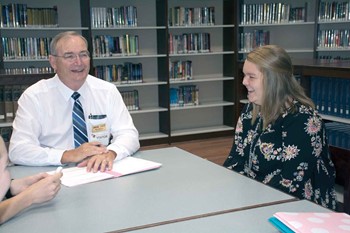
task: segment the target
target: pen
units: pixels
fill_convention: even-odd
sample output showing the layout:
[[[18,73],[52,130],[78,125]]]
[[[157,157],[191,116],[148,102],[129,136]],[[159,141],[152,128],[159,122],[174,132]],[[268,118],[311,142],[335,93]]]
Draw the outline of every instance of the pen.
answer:
[[[59,168],[58,166],[55,172],[56,173],[57,173],[61,172],[63,168],[60,166]]]

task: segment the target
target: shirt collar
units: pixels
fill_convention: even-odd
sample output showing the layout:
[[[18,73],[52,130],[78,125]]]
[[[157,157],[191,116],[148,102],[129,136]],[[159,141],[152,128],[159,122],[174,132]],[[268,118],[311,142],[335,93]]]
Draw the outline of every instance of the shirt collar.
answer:
[[[55,82],[56,80],[57,86],[59,91],[63,97],[67,102],[70,101],[71,97],[74,92],[74,91],[67,87],[59,78],[57,74],[54,76]],[[88,86],[88,81],[86,80],[79,90],[77,90],[83,99],[87,92]],[[89,77],[88,75],[87,80]]]

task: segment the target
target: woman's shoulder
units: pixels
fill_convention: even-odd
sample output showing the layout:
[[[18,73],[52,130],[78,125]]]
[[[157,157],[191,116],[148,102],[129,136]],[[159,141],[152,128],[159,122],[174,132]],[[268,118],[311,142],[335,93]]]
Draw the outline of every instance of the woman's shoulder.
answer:
[[[295,115],[298,115],[306,117],[312,116],[316,117],[320,117],[320,116],[316,110],[310,106],[307,106],[297,101],[294,101],[293,104],[294,108],[293,111],[288,112],[291,113]]]
[[[310,124],[308,123],[313,122],[313,124],[322,125],[322,118],[315,109],[309,106],[304,105],[299,102],[295,101],[294,104],[294,111],[289,111],[284,117],[286,121],[285,123],[288,124],[299,122],[303,122],[303,126],[305,124]]]

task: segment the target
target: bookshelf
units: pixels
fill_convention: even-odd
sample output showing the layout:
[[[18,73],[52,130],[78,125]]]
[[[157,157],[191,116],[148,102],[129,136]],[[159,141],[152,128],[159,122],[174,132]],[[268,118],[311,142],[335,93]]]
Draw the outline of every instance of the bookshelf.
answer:
[[[171,17],[172,13],[168,13],[169,17],[169,38],[181,35],[185,35],[189,38],[194,35],[210,35],[210,48],[203,52],[199,51],[191,52],[189,47],[182,52],[175,52],[170,48],[169,55],[170,62],[181,61],[190,61],[192,65],[192,77],[188,80],[173,80],[170,78],[170,88],[176,89],[182,86],[191,85],[198,89],[199,96],[197,105],[179,107],[175,106],[170,106],[171,130],[171,136],[174,140],[183,136],[188,136],[198,134],[209,134],[221,132],[226,134],[233,132],[234,120],[234,96],[233,92],[235,80],[234,77],[234,66],[235,52],[233,37],[234,39],[234,17],[232,14],[235,4],[231,1],[213,1],[209,0],[199,1],[183,1],[168,0],[168,7],[169,11],[176,11],[176,8],[181,7],[186,10],[190,10],[193,8],[203,11],[215,6],[215,23],[209,19],[204,22],[188,22],[177,24],[171,21]]]
[[[350,43],[348,35],[350,34],[349,27],[350,21],[349,4],[348,2],[338,1],[318,1],[317,9],[319,9],[318,13],[316,17],[317,25],[317,39],[315,59],[316,58],[327,61],[340,60],[350,60]]]
[[[160,102],[160,91],[166,93],[168,83],[166,75],[163,68],[158,68],[162,64],[166,64],[167,58],[166,49],[161,47],[158,42],[166,39],[166,27],[165,20],[158,15],[156,11],[166,11],[165,5],[158,1],[142,1],[138,0],[130,1],[106,1],[90,0],[90,9],[92,15],[93,9],[102,8],[117,9],[126,6],[132,7],[136,12],[137,16],[130,25],[112,25],[104,27],[100,26],[96,26],[91,21],[91,36],[92,40],[99,36],[104,36],[121,37],[127,35],[130,37],[138,37],[138,52],[127,54],[118,54],[114,56],[97,56],[95,52],[92,58],[92,74],[95,71],[97,66],[116,65],[122,65],[127,63],[138,64],[142,64],[142,82],[129,82],[123,83],[119,80],[114,82],[119,91],[123,92],[130,91],[137,91],[139,98],[139,110],[131,111],[130,112],[136,127],[139,131],[141,141],[156,140],[164,142],[168,142],[169,138],[168,130],[162,128],[160,124],[161,118],[165,118],[169,113],[168,106]],[[169,125],[168,120],[163,120],[165,127]]]
[[[234,38],[234,30],[233,17],[224,17],[233,7],[232,1],[220,1],[218,5],[216,1],[211,0],[199,1],[151,1],[146,3],[140,0],[128,1],[102,1],[90,0],[91,10],[95,7],[114,7],[130,5],[137,7],[137,25],[121,27],[99,28],[91,27],[91,38],[100,35],[118,36],[124,34],[137,35],[139,39],[139,53],[128,56],[104,57],[93,57],[93,67],[109,64],[119,64],[125,62],[142,63],[143,71],[143,82],[138,83],[122,84],[116,83],[117,88],[122,91],[137,90],[139,94],[140,110],[130,112],[133,118],[134,122],[140,133],[141,144],[148,144],[164,142],[169,143],[176,140],[180,140],[187,136],[194,138],[200,135],[221,133],[232,133],[234,121],[233,116],[234,104],[232,92],[234,81],[232,65],[234,61],[234,42],[224,39],[224,34]],[[210,7],[215,5],[215,24],[209,25],[169,25],[170,9],[178,6],[196,8]],[[211,47],[210,52],[200,53],[175,54],[171,52],[168,41],[172,34],[180,34],[189,33],[208,33],[211,37],[210,43]],[[196,86],[199,90],[199,100],[197,105],[178,107],[170,106],[170,89],[189,85]],[[189,80],[171,80],[169,68],[171,62],[188,60],[192,62],[193,77]],[[224,13],[224,6],[228,7]]]
[[[238,30],[239,40],[238,38],[239,60],[245,60],[246,54],[256,46],[267,44],[276,44],[286,49],[289,54],[294,58],[313,58],[314,47],[313,44],[313,40],[315,32],[315,1],[306,1],[302,0],[290,1],[286,0],[276,1],[266,1],[245,0],[240,3],[237,14],[239,25]],[[292,12],[294,12],[295,17],[292,17]]]

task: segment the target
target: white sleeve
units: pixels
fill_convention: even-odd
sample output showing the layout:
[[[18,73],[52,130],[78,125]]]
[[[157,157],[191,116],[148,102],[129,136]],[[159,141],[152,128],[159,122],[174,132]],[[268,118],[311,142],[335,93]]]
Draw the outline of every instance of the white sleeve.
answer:
[[[16,164],[35,166],[60,165],[61,158],[64,150],[51,148],[42,146],[39,140],[41,128],[40,119],[42,117],[40,114],[41,110],[38,103],[34,96],[24,92],[18,101],[18,108],[15,119],[13,123],[13,130],[10,142],[9,151],[9,155],[10,161]]]
[[[107,148],[117,153],[116,161],[131,155],[137,151],[140,147],[139,138],[139,134],[136,128],[133,123],[132,117],[126,107],[119,91],[115,87],[115,91],[113,88],[109,101],[110,116],[107,115],[108,120],[109,119],[111,127],[111,133],[113,137],[112,142]]]

